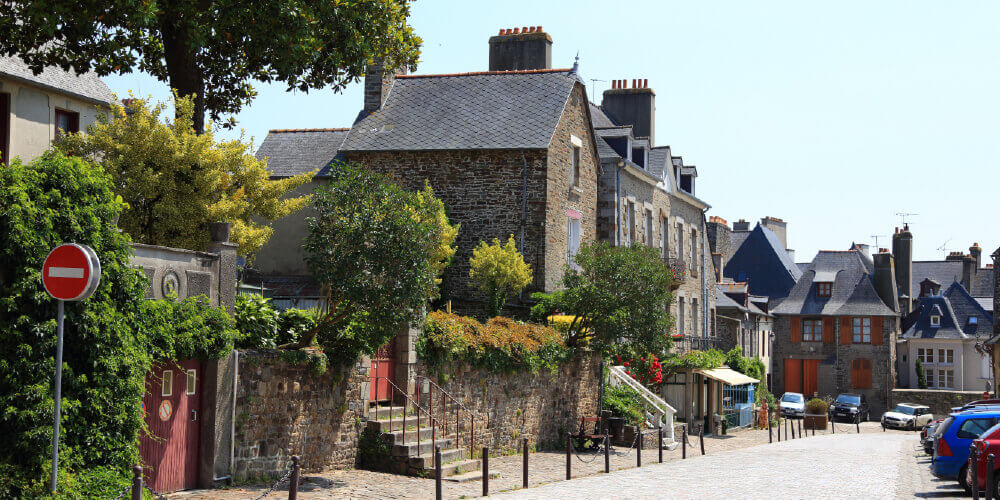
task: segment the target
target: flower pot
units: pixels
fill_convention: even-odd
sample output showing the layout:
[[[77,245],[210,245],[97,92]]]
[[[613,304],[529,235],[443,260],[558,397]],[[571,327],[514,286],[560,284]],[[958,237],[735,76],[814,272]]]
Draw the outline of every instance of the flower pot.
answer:
[[[810,429],[823,430],[827,428],[827,416],[805,416],[803,424],[804,429]]]
[[[611,441],[621,441],[624,437],[624,428],[625,420],[620,417],[612,417],[608,419],[609,431],[611,435]]]

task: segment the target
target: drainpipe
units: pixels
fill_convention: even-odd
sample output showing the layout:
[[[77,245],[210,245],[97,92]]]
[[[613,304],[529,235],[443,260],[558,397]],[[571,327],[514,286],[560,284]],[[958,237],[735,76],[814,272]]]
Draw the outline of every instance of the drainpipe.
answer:
[[[234,369],[234,377],[232,397],[232,407],[230,433],[231,433],[229,471],[229,482],[231,486],[234,482],[234,477],[235,441],[237,396],[238,380],[239,350],[233,349]]]
[[[703,337],[708,337],[709,329],[709,296],[706,277],[707,268],[706,261],[706,254],[705,250],[708,246],[706,230],[707,224],[705,215],[708,209],[707,208],[702,211],[702,237],[703,249],[701,253],[702,264],[700,272],[702,285],[703,333]]]
[[[615,223],[616,227],[615,246],[621,246],[621,232],[622,230],[621,225],[620,202],[621,195],[620,176],[621,171],[624,165],[623,161],[619,160],[616,170],[615,189],[616,193],[615,204],[615,212],[616,218]]]

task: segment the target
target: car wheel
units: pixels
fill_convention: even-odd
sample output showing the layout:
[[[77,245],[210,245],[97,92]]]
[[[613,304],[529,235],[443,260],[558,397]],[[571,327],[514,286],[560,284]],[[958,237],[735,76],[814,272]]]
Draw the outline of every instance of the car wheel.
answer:
[[[971,487],[967,480],[967,476],[968,466],[964,464],[958,473],[958,483],[967,493],[971,493]]]

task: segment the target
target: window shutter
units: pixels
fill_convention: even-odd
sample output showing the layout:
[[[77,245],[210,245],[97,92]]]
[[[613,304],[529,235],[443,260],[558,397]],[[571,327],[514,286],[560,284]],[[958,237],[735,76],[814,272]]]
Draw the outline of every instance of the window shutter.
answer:
[[[850,345],[852,337],[851,324],[851,317],[845,316],[841,318],[840,336],[842,345]]]
[[[872,362],[868,359],[864,359],[865,380],[865,384],[866,382],[865,388],[872,388]]]
[[[871,341],[872,345],[882,345],[882,338],[883,318],[879,317],[871,317]]]
[[[828,317],[823,319],[823,343],[835,344],[835,326],[836,322],[834,317]]]
[[[802,339],[801,328],[801,324],[802,320],[799,316],[790,318],[791,322],[791,337],[790,341],[794,343],[799,343]]]

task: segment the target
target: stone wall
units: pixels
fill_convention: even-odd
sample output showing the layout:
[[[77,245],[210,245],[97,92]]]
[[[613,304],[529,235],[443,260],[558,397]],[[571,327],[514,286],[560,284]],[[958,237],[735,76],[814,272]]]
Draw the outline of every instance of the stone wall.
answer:
[[[687,270],[683,281],[675,292],[675,303],[671,308],[671,313],[676,320],[676,331],[692,337],[714,337],[716,297],[715,276],[703,213],[686,195],[671,195],[670,206],[670,257],[685,262]],[[693,260],[691,251],[692,231],[695,235],[696,250]],[[692,299],[697,301],[697,319],[694,314]],[[685,309],[683,319],[678,309],[682,304]],[[677,235],[682,237],[682,243],[678,246]],[[686,348],[686,344],[679,344],[680,349]]]
[[[456,398],[475,415],[476,448],[487,445],[498,453],[517,452],[521,438],[528,438],[532,446],[544,448],[559,448],[566,431],[578,429],[580,416],[597,416],[600,379],[600,357],[576,358],[565,363],[554,373],[546,372],[504,374],[472,369],[463,364],[455,364],[430,373],[422,361],[417,363],[417,373],[428,378]],[[426,402],[431,387],[429,383],[418,379],[417,388],[421,393],[422,401]],[[468,417],[463,413],[460,418],[462,426],[468,426]],[[462,444],[468,446],[465,433],[463,428]]]
[[[279,476],[287,470],[292,455],[301,455],[304,471],[317,471],[327,468],[351,468],[355,464],[358,437],[367,405],[367,364],[362,360],[349,368],[331,369],[319,376],[310,375],[308,366],[288,363],[279,352],[240,351],[239,356],[235,433],[234,481],[238,483]]]
[[[903,403],[915,403],[929,406],[936,418],[944,417],[951,413],[951,408],[963,405],[970,402],[983,399],[983,391],[959,391],[916,389],[892,389],[892,405]]]

